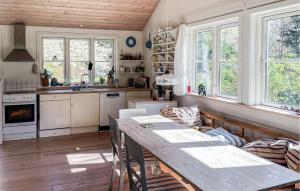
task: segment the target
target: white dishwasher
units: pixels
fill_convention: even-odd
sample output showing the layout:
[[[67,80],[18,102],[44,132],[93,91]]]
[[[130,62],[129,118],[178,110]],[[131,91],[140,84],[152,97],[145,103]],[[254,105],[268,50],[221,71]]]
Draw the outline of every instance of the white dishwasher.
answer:
[[[124,109],[126,108],[125,99],[125,92],[108,92],[106,93],[100,93],[100,126],[107,126],[109,125],[108,114],[109,114],[115,118],[119,118],[119,111],[120,109]]]

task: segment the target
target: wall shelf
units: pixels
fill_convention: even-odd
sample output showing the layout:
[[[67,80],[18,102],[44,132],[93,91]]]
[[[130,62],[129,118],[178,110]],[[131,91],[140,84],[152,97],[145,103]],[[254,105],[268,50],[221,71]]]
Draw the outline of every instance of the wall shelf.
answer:
[[[158,75],[164,74],[167,70],[171,73],[175,72],[174,71],[175,48],[177,36],[177,28],[173,28],[168,30],[161,29],[159,29],[164,31],[157,32],[153,32],[152,39],[153,44],[152,63],[152,70],[153,74]],[[158,61],[161,60],[163,61]]]

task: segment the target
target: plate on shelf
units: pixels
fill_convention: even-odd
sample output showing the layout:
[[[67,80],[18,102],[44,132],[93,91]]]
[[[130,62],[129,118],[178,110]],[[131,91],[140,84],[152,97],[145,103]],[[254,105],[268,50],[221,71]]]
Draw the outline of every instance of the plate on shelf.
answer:
[[[127,38],[126,41],[126,45],[131,48],[132,48],[136,45],[136,41],[135,37],[131,36]]]

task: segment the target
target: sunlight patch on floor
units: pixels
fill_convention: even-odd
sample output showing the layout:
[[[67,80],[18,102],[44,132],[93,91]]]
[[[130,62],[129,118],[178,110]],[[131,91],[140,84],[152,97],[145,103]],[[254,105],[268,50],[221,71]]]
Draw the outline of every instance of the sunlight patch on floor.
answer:
[[[95,164],[106,163],[106,160],[102,157],[100,153],[85,153],[87,154],[82,153],[80,154],[68,154],[66,155],[69,165],[80,165],[91,164]]]
[[[77,173],[81,172],[85,172],[88,170],[85,168],[74,168],[70,169],[71,173]]]

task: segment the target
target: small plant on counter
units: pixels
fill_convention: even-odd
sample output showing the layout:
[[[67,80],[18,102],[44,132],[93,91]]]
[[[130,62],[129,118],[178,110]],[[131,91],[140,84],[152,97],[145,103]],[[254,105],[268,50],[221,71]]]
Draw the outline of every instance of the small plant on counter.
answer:
[[[104,84],[106,80],[105,79],[101,77],[100,80],[100,84]]]
[[[42,86],[49,86],[49,79],[51,78],[52,74],[53,73],[51,73],[46,69],[45,68],[41,74],[40,73],[42,84]]]

